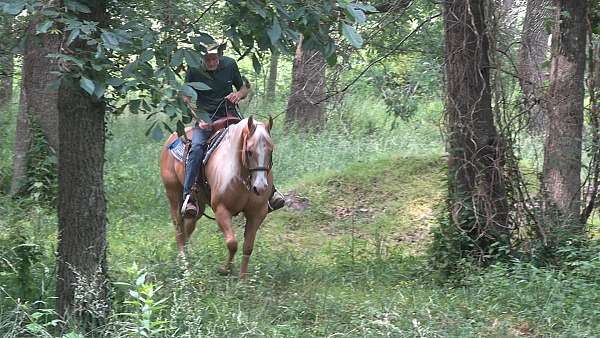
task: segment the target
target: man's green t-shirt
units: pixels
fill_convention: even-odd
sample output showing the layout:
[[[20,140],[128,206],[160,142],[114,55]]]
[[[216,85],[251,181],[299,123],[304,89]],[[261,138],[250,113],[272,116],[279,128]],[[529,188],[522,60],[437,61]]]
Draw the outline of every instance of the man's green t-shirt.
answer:
[[[211,90],[196,90],[197,94],[197,106],[199,111],[206,111],[213,120],[225,116],[226,102],[223,102],[225,97],[233,92],[233,85],[239,91],[243,84],[243,80],[236,62],[232,58],[222,55],[219,59],[219,64],[216,70],[211,71],[189,68],[186,74],[186,82],[202,82],[209,86]]]

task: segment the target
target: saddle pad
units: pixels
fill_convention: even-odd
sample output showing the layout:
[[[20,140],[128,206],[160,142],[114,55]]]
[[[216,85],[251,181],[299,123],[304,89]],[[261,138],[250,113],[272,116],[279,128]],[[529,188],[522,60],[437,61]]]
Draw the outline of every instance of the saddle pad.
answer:
[[[173,157],[175,157],[178,161],[182,162],[184,157],[185,145],[180,138],[176,138],[172,143],[168,145],[168,148]]]

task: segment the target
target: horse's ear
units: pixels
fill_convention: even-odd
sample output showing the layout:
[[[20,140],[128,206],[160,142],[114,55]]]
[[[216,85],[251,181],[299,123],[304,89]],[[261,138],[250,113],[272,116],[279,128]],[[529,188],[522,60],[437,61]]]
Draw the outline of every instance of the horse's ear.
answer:
[[[269,120],[267,126],[266,125],[268,132],[269,130],[269,134],[272,128],[274,121],[271,115],[269,115]]]
[[[252,135],[254,132],[256,128],[256,124],[255,126],[252,116],[251,115],[248,119],[248,125],[247,123],[249,134],[250,135]]]

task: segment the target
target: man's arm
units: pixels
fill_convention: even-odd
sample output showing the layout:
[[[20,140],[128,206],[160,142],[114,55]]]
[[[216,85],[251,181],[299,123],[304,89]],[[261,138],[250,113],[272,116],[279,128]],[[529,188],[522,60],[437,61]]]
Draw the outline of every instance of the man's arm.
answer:
[[[233,62],[232,81],[237,90],[237,91],[230,94],[225,97],[228,101],[236,105],[240,101],[247,96],[250,86],[250,84],[246,77],[241,76],[237,63]]]
[[[234,104],[236,104],[248,95],[248,86],[247,88],[245,83],[239,89],[238,91],[230,93],[230,94],[225,97],[227,100]]]

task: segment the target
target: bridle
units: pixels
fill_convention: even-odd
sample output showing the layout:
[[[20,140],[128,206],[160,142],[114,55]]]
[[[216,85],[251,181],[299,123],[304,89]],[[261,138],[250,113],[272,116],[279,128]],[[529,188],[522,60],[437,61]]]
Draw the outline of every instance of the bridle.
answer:
[[[247,168],[247,169],[251,175],[252,172],[258,171],[261,171],[270,172],[272,168],[272,157],[268,166],[264,166],[248,167]],[[246,150],[246,161],[245,161],[247,164],[248,153],[249,155],[250,151]]]
[[[245,184],[248,190],[250,190],[251,182],[251,177],[252,173],[257,172],[264,172],[267,174],[272,170],[273,162],[271,157],[268,165],[258,165],[251,168],[248,164],[248,160],[250,157],[251,152],[247,148],[247,137],[244,137],[243,142],[243,153],[242,164],[246,169],[248,171],[248,175],[245,179]]]

